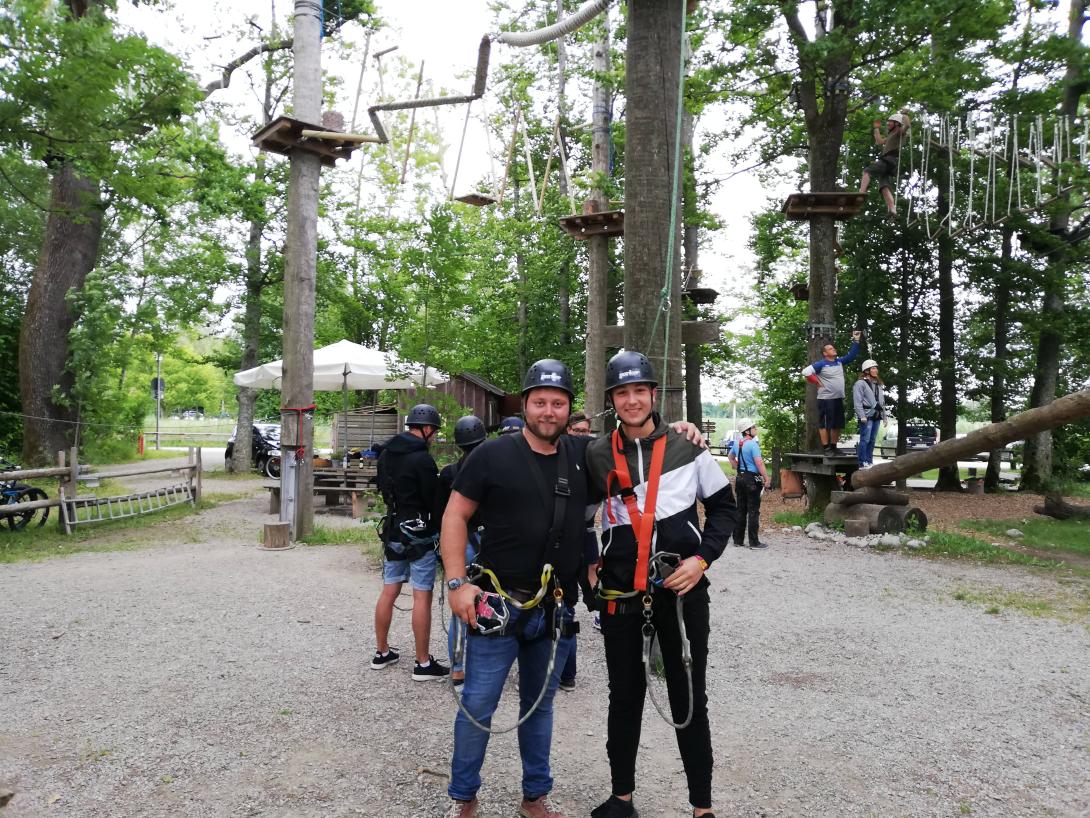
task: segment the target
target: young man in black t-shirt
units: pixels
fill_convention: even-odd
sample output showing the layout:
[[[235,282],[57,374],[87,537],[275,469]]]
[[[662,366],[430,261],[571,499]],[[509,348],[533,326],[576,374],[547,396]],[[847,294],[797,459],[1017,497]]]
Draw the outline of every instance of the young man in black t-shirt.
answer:
[[[546,358],[530,367],[523,384],[524,429],[480,444],[459,470],[442,524],[441,547],[453,613],[468,624],[462,706],[479,722],[489,727],[512,664],[519,662],[520,719],[544,691],[538,706],[517,731],[523,770],[520,815],[524,818],[564,818],[548,798],[553,785],[550,766],[553,702],[572,639],[570,633],[553,642],[555,615],[572,622],[588,492],[583,468],[585,442],[564,435],[574,390],[568,368],[561,362]],[[460,708],[456,717],[450,786],[449,818],[472,818],[477,812],[477,790],[490,734],[473,725]],[[510,619],[501,633],[484,635],[477,631],[476,600],[483,591],[501,592],[509,599]],[[480,586],[466,578],[465,547],[469,519],[476,518],[484,528],[477,564],[491,572],[495,580],[476,579]],[[558,530],[553,530],[557,502],[564,503]],[[551,577],[543,578],[543,565],[552,565]],[[555,661],[549,676],[550,657],[555,647]],[[552,594],[561,592],[559,604]]]

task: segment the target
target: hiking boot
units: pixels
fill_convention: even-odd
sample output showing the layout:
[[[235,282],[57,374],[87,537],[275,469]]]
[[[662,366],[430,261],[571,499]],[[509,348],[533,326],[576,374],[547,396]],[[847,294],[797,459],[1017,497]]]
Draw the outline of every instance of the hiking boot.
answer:
[[[530,800],[524,798],[519,807],[518,814],[521,818],[566,818],[551,800],[548,795],[543,795],[536,799]]]
[[[769,546],[765,543],[757,541],[759,542],[754,542],[750,543],[748,547],[751,549],[765,549]]]
[[[575,679],[567,680],[562,679],[559,683],[559,689],[568,692],[573,692],[576,688],[576,684]]]
[[[596,630],[600,632],[602,630],[601,625],[601,615],[600,611],[595,611],[594,617],[592,623],[592,627]]]
[[[736,547],[744,547],[744,542],[742,541],[734,541],[733,544]]]
[[[422,666],[419,662],[415,663],[412,675],[413,681],[440,681],[445,679],[449,676],[450,672],[449,668],[439,663],[433,656],[429,655],[429,662],[426,666]]]
[[[478,807],[478,800],[474,798],[469,801],[452,800],[446,812],[444,813],[443,818],[473,818],[476,816]]]
[[[611,795],[608,800],[591,811],[591,818],[638,818],[638,812],[635,808],[631,800],[624,800]]]
[[[399,659],[399,654],[391,648],[384,654],[376,651],[369,666],[373,669],[380,670],[397,663]]]

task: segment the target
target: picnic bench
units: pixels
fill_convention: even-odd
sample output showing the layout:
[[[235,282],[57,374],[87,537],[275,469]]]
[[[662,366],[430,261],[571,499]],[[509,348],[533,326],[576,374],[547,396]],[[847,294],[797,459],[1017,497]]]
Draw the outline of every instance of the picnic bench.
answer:
[[[362,460],[347,467],[318,467],[313,469],[313,494],[324,496],[326,507],[331,507],[350,504],[352,508],[352,517],[361,517],[368,507],[374,504],[374,499],[365,495],[374,495],[377,491],[377,460]],[[265,484],[270,496],[269,513],[279,513],[280,505],[280,484]]]

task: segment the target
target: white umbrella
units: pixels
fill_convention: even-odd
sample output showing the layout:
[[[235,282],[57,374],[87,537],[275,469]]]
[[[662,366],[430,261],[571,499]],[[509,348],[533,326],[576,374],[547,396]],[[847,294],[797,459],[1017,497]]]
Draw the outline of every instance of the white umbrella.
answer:
[[[347,390],[411,389],[436,386],[448,381],[447,376],[430,367],[425,370],[419,365],[401,362],[396,355],[367,347],[344,339],[314,351],[313,389],[317,391],[331,391],[342,390],[344,395],[346,434],[344,444],[344,456],[347,460]],[[233,381],[238,386],[263,389],[281,389],[283,373],[282,359],[234,374]]]
[[[448,381],[447,376],[429,367],[424,378],[421,365],[401,362],[396,355],[365,347],[347,340],[342,340],[314,351],[313,389],[317,391],[335,391],[339,389],[371,390],[386,389],[408,389],[437,386]],[[233,381],[238,386],[263,389],[281,389],[283,374],[283,361],[278,360],[234,374]]]

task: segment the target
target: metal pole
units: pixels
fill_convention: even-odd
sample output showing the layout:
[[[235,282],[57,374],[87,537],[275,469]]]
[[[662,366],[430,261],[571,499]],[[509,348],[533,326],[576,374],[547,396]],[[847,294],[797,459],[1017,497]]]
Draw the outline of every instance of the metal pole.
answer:
[[[161,353],[156,352],[157,366],[156,401],[156,440],[155,445],[156,451],[160,451],[160,430],[161,402],[163,390],[162,386],[161,365]]]
[[[342,444],[343,455],[342,458],[342,467],[347,469],[348,463],[348,406],[347,373],[347,364],[343,373],[342,396],[343,419],[344,437]]]

